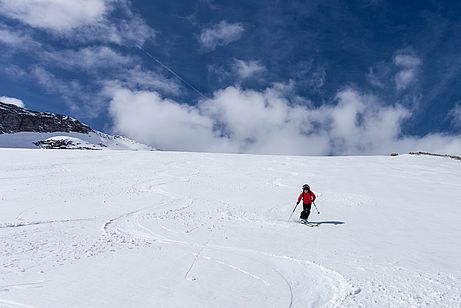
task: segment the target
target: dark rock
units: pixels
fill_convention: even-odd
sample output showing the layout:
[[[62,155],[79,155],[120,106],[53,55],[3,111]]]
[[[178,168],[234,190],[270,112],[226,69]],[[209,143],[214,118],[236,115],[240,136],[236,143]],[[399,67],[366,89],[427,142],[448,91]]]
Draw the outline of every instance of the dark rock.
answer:
[[[63,139],[50,139],[42,141],[34,142],[34,144],[44,149],[63,149],[84,150],[101,150],[101,148],[97,148],[89,146],[84,145],[76,144],[71,140]]]
[[[440,154],[435,153],[423,152],[419,151],[421,152],[411,152],[408,154],[413,155],[421,155],[432,156],[441,157],[450,158],[456,160],[461,161],[461,156],[454,155]]]
[[[27,132],[75,132],[87,134],[94,131],[90,127],[68,116],[57,114],[31,111],[17,106],[0,102],[0,134],[6,133]]]

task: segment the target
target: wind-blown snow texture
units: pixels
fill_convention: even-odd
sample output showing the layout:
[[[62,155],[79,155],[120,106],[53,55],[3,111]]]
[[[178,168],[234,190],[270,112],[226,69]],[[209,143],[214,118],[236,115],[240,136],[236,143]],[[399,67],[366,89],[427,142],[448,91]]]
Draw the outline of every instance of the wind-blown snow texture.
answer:
[[[236,307],[417,307],[459,307],[461,303],[461,249],[459,243],[461,236],[461,165],[459,161],[443,158],[405,155],[396,157],[293,157],[157,152],[85,151],[53,151],[2,149],[0,156],[0,307]],[[322,215],[313,213],[311,219],[321,224],[314,229],[288,220],[301,185],[307,181],[319,196],[317,204]]]

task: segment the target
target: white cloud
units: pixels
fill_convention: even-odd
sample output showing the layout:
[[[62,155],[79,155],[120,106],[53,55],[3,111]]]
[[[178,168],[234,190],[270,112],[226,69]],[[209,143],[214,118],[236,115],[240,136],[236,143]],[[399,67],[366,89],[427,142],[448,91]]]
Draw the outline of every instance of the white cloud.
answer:
[[[25,39],[22,35],[18,33],[4,28],[0,28],[0,43],[7,45],[14,46],[18,46],[24,43]]]
[[[28,76],[28,72],[22,68],[18,66],[14,65],[6,65],[8,66],[1,67],[3,73],[5,73],[10,78],[14,80],[17,80]]]
[[[141,17],[132,12],[128,0],[74,0],[70,1],[56,0],[0,0],[0,14],[9,18],[17,20],[24,24],[34,28],[45,30],[59,37],[63,37],[81,42],[109,42],[121,45],[142,44],[149,38],[153,38],[155,34],[153,29],[148,26]],[[117,8],[117,19],[112,20],[110,15]]]
[[[423,137],[401,136],[402,122],[411,116],[410,111],[401,106],[384,106],[377,97],[361,93],[352,89],[346,89],[338,92],[335,102],[329,105],[316,108],[294,103],[290,98],[289,91],[280,84],[262,91],[244,90],[237,87],[230,87],[216,92],[212,98],[201,102],[193,107],[160,97],[156,92],[136,92],[123,88],[112,89],[111,114],[113,118],[115,131],[162,149],[169,150],[213,151],[224,152],[317,155],[340,154],[387,154],[391,152],[430,151],[449,153],[461,153],[461,136],[446,136],[434,134]]]
[[[133,90],[143,90],[156,91],[162,93],[173,95],[179,95],[181,88],[176,79],[169,79],[158,73],[154,71],[149,70],[145,70],[140,66],[138,65],[134,67],[125,70],[116,76],[117,80],[112,82],[120,86],[127,87]]]
[[[266,68],[257,61],[252,60],[250,61],[245,61],[237,59],[234,59],[233,68],[235,72],[236,72],[240,79],[246,79],[251,77],[264,71]]]
[[[126,56],[119,53],[113,49],[105,46],[97,46],[93,47],[87,47],[76,50],[67,50],[48,52],[43,51],[44,55],[47,60],[63,67],[72,68],[76,68],[84,70],[93,70],[103,68],[124,66],[133,64],[135,60],[130,56]]]
[[[31,69],[30,74],[37,82],[39,84],[47,90],[52,93],[58,93],[66,97],[73,93],[78,92],[82,90],[80,86],[77,82],[65,82],[59,79],[53,74],[42,67],[36,66]]]
[[[70,109],[74,113],[83,115],[88,118],[97,116],[101,110],[103,104],[100,95],[94,91],[91,91],[81,84],[76,80],[64,80],[57,77],[51,72],[40,66],[36,66],[30,69],[28,77],[31,78],[49,93],[58,94]]]
[[[60,34],[65,37],[80,42],[107,42],[126,46],[143,45],[146,41],[155,37],[155,31],[149,26],[145,22],[141,17],[132,13],[128,7],[122,10],[125,14],[124,18],[118,18],[112,22],[109,18],[93,25],[85,26]]]
[[[0,0],[0,10],[1,14],[10,18],[18,20],[33,27],[55,30],[56,31],[65,31],[85,25],[94,24],[102,20],[108,9],[107,1],[101,0],[74,0],[70,1],[54,0]]]
[[[398,90],[402,90],[408,88],[408,87],[415,79],[416,75],[415,71],[410,69],[406,69],[401,71],[396,74],[395,79],[396,87]]]
[[[417,80],[417,75],[419,71],[419,67],[421,66],[422,60],[416,56],[410,53],[399,51],[394,57],[394,64],[399,70],[395,76],[395,83],[397,90],[402,90],[406,89],[411,85]]]
[[[19,48],[39,48],[40,44],[34,41],[29,34],[21,30],[10,27],[4,24],[0,23],[0,44],[6,45],[10,47]]]
[[[377,63],[371,67],[369,67],[369,71],[366,75],[367,81],[373,86],[378,88],[385,89],[388,85],[393,68],[392,65],[386,62],[382,61]]]
[[[24,108],[25,106],[22,100],[15,98],[3,96],[0,96],[0,102],[8,104],[11,104],[19,107]]]
[[[228,150],[225,144],[225,141],[215,137],[212,127],[213,123],[208,117],[201,115],[197,109],[183,105],[167,99],[163,99],[155,92],[133,92],[129,90],[120,88],[113,91],[113,98],[110,105],[110,112],[113,118],[117,132],[122,132],[142,142],[150,144],[158,144],[162,149],[177,150],[182,150],[205,151],[209,150],[224,151]]]
[[[226,21],[221,21],[221,22],[209,28],[202,31],[200,35],[200,43],[202,47],[209,50],[213,50],[218,46],[223,46],[240,39],[240,38],[245,30],[242,24],[238,23],[229,23]]]
[[[408,68],[413,68],[417,67],[422,64],[421,63],[421,59],[413,55],[409,54],[397,54],[394,58],[394,64],[401,67]]]

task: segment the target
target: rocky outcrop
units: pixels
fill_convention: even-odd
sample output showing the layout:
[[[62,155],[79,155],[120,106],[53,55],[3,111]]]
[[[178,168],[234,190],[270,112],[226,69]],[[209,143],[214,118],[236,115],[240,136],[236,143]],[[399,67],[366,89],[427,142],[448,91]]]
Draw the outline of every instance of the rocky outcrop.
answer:
[[[102,144],[97,145],[86,142],[77,138],[72,138],[64,136],[58,136],[56,137],[49,138],[45,140],[35,142],[34,144],[38,146],[43,149],[59,149],[80,150],[102,150],[105,146]]]
[[[86,134],[94,131],[90,127],[68,116],[50,113],[32,111],[13,105],[0,102],[0,134],[22,132],[76,132]]]
[[[442,157],[454,159],[460,161],[461,161],[461,157],[460,156],[452,155],[440,154],[425,152],[421,152],[422,151],[418,152],[411,152],[408,154],[413,155],[424,155],[431,156]]]

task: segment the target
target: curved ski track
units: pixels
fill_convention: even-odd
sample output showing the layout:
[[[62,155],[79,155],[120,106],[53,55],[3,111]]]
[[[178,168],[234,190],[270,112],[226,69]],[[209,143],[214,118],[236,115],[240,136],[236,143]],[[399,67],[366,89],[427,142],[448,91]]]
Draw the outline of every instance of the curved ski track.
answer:
[[[299,259],[285,255],[280,255],[253,249],[213,244],[210,237],[204,245],[181,236],[181,232],[173,230],[162,225],[159,220],[166,219],[173,213],[179,213],[193,206],[193,200],[188,205],[177,208],[170,208],[171,204],[179,203],[176,197],[171,197],[167,191],[159,188],[163,183],[144,182],[134,189],[139,191],[154,190],[165,198],[160,204],[149,206],[124,214],[105,223],[103,229],[106,235],[110,237],[123,238],[122,242],[130,242],[137,241],[141,243],[151,243],[179,245],[189,247],[194,258],[184,275],[185,280],[195,280],[190,274],[197,262],[213,262],[239,273],[244,276],[258,281],[267,287],[279,282],[269,281],[248,269],[214,257],[214,253],[227,255],[248,260],[263,267],[268,271],[275,273],[286,287],[285,295],[288,307],[298,306],[339,307],[348,296],[357,294],[359,289],[355,288],[339,273],[308,260]],[[317,302],[307,303],[302,300],[306,297],[306,292],[312,292],[312,285],[306,284],[314,275],[318,280],[320,275],[323,282],[320,287]],[[195,229],[205,227],[207,223],[199,222],[199,225],[182,233],[190,233]],[[327,286],[331,292],[330,296],[326,299],[321,289]],[[301,273],[301,279],[290,276],[292,272]],[[159,227],[159,230],[153,230],[145,225],[145,221],[151,226]],[[256,222],[245,218],[244,221]],[[190,179],[182,178],[183,182]],[[236,217],[237,220],[242,218]]]

